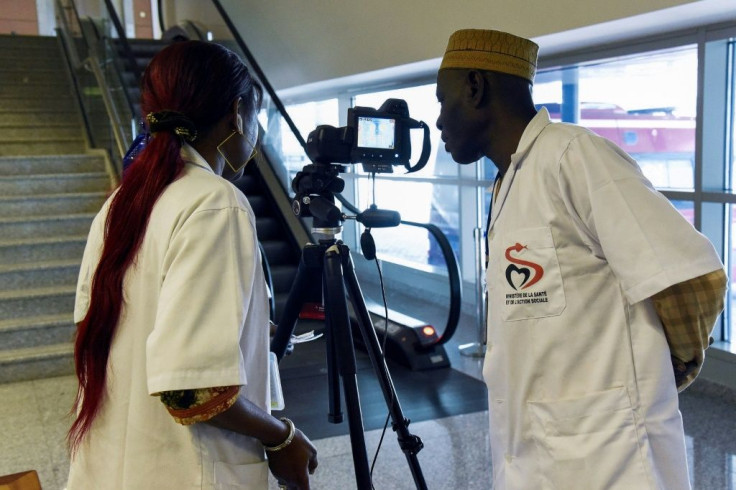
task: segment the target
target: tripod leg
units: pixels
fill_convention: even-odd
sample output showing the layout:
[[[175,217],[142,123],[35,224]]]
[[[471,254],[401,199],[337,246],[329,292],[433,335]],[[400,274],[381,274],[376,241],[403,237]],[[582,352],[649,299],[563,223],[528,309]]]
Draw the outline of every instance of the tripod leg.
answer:
[[[305,292],[309,290],[310,285],[321,284],[322,276],[322,250],[319,246],[309,244],[304,247],[295,278],[275,333],[270,345],[270,350],[275,353],[279,361],[283,358],[294,330],[298,316],[305,301]]]
[[[424,447],[420,437],[411,434],[408,429],[409,421],[403,415],[388,368],[382,355],[380,344],[377,337],[358,282],[347,246],[342,245],[341,256],[344,262],[343,267],[343,273],[354,310],[358,318],[358,324],[372,364],[380,385],[393,422],[393,429],[397,432],[398,442],[406,457],[416,485],[419,490],[427,488],[416,454]]]
[[[326,360],[327,370],[328,396],[328,422],[335,424],[343,423],[343,415],[341,409],[340,382],[340,371],[338,363],[338,358],[339,346],[337,345],[336,336],[333,329],[331,310],[327,309],[325,320],[325,342],[327,358]],[[328,304],[328,293],[326,289],[327,284],[325,281],[323,295],[326,304]],[[337,327],[340,327],[338,323]]]
[[[349,428],[357,488],[360,490],[372,488],[367,454],[357,382],[357,373],[355,356],[352,339],[342,267],[342,263],[338,246],[332,246],[325,254],[324,262],[325,310],[329,319],[330,333],[334,337],[333,347],[339,355],[338,364],[343,383],[343,391],[347,408]]]

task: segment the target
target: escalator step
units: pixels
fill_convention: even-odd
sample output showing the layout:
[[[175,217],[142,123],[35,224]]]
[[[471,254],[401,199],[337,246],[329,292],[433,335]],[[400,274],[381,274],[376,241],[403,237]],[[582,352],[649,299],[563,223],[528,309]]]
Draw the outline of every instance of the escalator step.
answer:
[[[271,266],[271,272],[273,284],[273,290],[275,294],[286,293],[288,294],[296,276],[297,270],[296,265],[283,265],[279,266]]]
[[[256,216],[269,216],[273,214],[269,201],[264,195],[248,195],[247,198]]]
[[[264,217],[256,216],[256,230],[258,238],[261,242],[281,238],[283,235],[283,230],[280,223],[276,218],[270,217]]]
[[[271,240],[261,241],[267,259],[270,265],[273,267],[285,264],[294,264],[298,262],[294,249],[287,241],[282,239],[280,240]]]

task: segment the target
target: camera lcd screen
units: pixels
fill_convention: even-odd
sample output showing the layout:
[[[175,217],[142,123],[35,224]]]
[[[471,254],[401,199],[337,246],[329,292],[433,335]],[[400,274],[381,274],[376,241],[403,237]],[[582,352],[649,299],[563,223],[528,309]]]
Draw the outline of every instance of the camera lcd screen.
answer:
[[[395,137],[395,132],[396,120],[387,118],[361,116],[358,117],[357,140],[357,146],[363,148],[394,149],[396,144]]]

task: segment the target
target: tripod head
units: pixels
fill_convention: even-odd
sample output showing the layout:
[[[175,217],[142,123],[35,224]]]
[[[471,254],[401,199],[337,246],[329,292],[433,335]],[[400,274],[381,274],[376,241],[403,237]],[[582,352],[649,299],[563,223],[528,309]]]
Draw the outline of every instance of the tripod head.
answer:
[[[292,189],[296,194],[292,201],[292,211],[299,217],[313,217],[312,232],[332,238],[342,231],[342,223],[347,219],[354,219],[369,228],[390,227],[399,226],[401,219],[400,214],[395,211],[379,209],[374,205],[355,216],[346,216],[335,204],[335,194],[341,192],[344,188],[344,180],[338,175],[346,170],[344,166],[316,162],[305,166],[296,175],[291,183]]]
[[[344,219],[342,213],[335,205],[335,193],[343,192],[344,186],[344,180],[339,177],[339,173],[344,172],[343,166],[321,163],[308,164],[297,173],[291,183],[292,189],[296,194],[292,201],[292,211],[299,217],[313,217],[313,232],[335,237],[342,229],[341,223]]]

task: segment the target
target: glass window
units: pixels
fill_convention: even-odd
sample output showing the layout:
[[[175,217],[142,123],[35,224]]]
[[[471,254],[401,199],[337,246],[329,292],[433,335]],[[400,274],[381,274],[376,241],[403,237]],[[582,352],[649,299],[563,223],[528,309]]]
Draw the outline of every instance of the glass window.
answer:
[[[357,95],[354,99],[354,106],[368,107],[377,109],[389,98],[404,99],[407,103],[410,117],[418,121],[423,121],[428,125],[430,132],[431,153],[426,166],[420,171],[407,175],[404,167],[400,166],[394,169],[393,175],[421,178],[431,176],[457,176],[458,171],[457,166],[445,151],[440,138],[440,133],[435,124],[439,113],[439,105],[436,100],[436,84],[428,84],[419,86]],[[423,131],[419,129],[411,130],[412,155],[410,161],[412,167],[418,160],[422,149]]]
[[[694,225],[694,203],[691,201],[675,201],[671,201],[674,206],[687,221],[692,225]]]
[[[534,91],[535,102],[540,106],[545,106],[553,120],[577,123],[614,142],[637,160],[646,176],[659,188],[692,190],[694,186],[695,125],[697,86],[697,47],[690,46],[681,48],[597,61],[593,63],[541,71],[537,76]]]
[[[733,73],[736,68],[736,40],[731,39],[726,45],[726,50],[728,59],[726,63],[730,73],[730,80],[727,81],[727,87],[725,97],[731,102],[726,124],[730,131],[727,137],[730,140],[726,142],[727,154],[726,159],[728,163],[729,171],[731,178],[730,191],[736,189],[736,75]]]
[[[733,300],[736,289],[736,247],[736,222],[736,214],[733,209],[736,204],[732,204],[729,208],[729,217],[727,223],[727,233],[730,245],[730,252],[728,256],[729,288],[730,310],[731,314],[726,316],[731,320],[724,332],[722,340],[733,343],[736,338],[736,314],[733,314],[736,310]],[[730,113],[727,118],[731,131],[728,135],[726,161],[728,162],[729,172],[733,179],[735,174],[736,160],[736,76],[733,71],[736,64],[736,41],[732,40],[728,44],[729,59],[727,64],[730,68],[730,78],[726,95],[731,101]],[[731,189],[735,187],[732,182]]]
[[[425,122],[430,130],[431,153],[425,169],[408,175],[403,167],[396,167],[392,173],[379,173],[375,175],[375,183],[362,169],[358,169],[358,201],[362,210],[374,202],[379,208],[395,210],[401,214],[403,220],[434,224],[445,234],[457,257],[461,258],[460,231],[463,227],[460,200],[460,192],[472,192],[474,196],[479,183],[476,179],[464,180],[460,179],[460,167],[445,150],[435,125],[440,107],[436,100],[436,87],[434,83],[409,88],[362,94],[354,97],[354,105],[377,109],[389,98],[398,98],[407,101],[410,118]],[[437,241],[426,229],[404,225],[392,229],[374,230],[377,252],[382,259],[440,273],[445,273],[445,261]],[[412,130],[412,156],[410,162],[412,166],[418,161],[423,141],[423,130]],[[474,208],[467,213],[470,224],[469,233],[475,225],[476,214]]]
[[[426,183],[415,183],[408,185],[398,180],[381,180],[376,183],[374,197],[372,181],[368,179],[359,179],[358,184],[358,197],[360,210],[366,209],[375,201],[380,209],[386,209],[399,212],[402,220],[414,221],[424,223],[428,222],[432,192],[432,184]],[[372,229],[377,253],[380,259],[414,266],[427,264],[427,253],[429,249],[429,240],[425,229],[405,225],[396,227]]]
[[[262,144],[278,156],[274,161],[282,161],[286,173],[282,176],[286,189],[290,189],[290,183],[297,172],[310,163],[299,141],[284,118],[283,119],[277,111],[264,108],[259,116],[259,121],[266,131],[264,140]],[[335,98],[326,100],[289,105],[286,110],[303,139],[307,139],[309,133],[319,125],[325,125],[338,126],[338,102]]]
[[[736,338],[736,289],[735,285],[736,259],[736,204],[731,204],[727,206],[727,223],[726,223],[728,235],[729,251],[726,261],[726,270],[728,274],[730,283],[728,298],[728,317],[731,319],[724,332],[722,341],[733,342]]]

